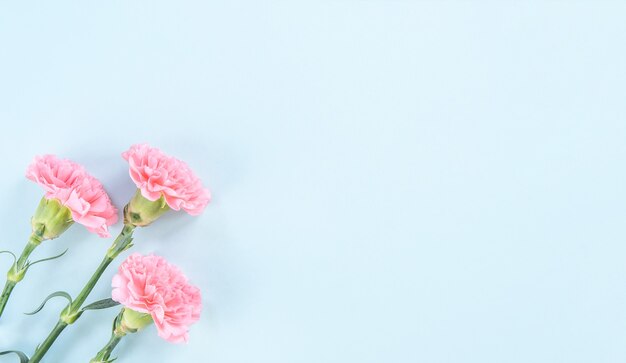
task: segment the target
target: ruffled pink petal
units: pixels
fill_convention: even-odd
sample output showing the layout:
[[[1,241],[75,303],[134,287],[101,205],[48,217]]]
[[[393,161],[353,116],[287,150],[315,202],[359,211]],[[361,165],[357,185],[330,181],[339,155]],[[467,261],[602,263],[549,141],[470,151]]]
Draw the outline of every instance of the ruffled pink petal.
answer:
[[[58,200],[61,204],[70,209],[74,221],[85,226],[91,232],[96,233],[102,237],[109,237],[108,227],[116,223],[118,219],[117,210],[112,204],[110,199],[100,182],[92,176],[80,165],[68,160],[60,159],[53,155],[37,156],[28,167],[26,173],[27,178],[37,183],[44,189],[46,198]]]
[[[189,326],[198,321],[200,317],[201,305],[201,294],[198,288],[188,283],[186,276],[175,266],[170,264],[162,257],[151,255],[145,256],[138,254],[132,254],[122,263],[112,281],[112,299],[135,311],[151,314],[160,337],[174,343],[187,342]]]
[[[158,149],[145,144],[132,145],[128,151],[122,153],[122,157],[128,161],[130,177],[146,199],[154,201],[163,196],[169,207],[177,211],[182,209],[191,215],[200,215],[211,199],[209,190],[203,187],[200,180],[186,163],[167,155]]]

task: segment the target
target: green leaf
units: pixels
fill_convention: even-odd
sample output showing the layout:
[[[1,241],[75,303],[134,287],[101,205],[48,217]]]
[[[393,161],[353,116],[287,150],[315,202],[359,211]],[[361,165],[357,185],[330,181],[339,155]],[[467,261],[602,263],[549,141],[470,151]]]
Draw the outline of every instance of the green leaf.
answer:
[[[29,360],[28,356],[22,352],[20,351],[12,350],[8,350],[10,351],[6,351],[0,352],[0,356],[1,355],[11,354],[12,353],[17,355],[20,359],[20,363],[27,363]]]
[[[29,267],[36,264],[41,262],[53,260],[61,257],[67,253],[68,249],[65,250],[65,251],[58,255],[47,258],[41,259],[34,262],[29,262],[27,267]]]
[[[110,298],[106,298],[108,299],[103,299],[92,303],[82,308],[82,311],[91,310],[96,310],[105,309],[119,305],[119,303],[115,301]]]
[[[12,255],[13,259],[14,259],[14,263],[12,264],[15,264],[17,260],[17,258],[15,254],[10,251],[6,250],[4,251],[0,251],[0,254],[6,253]]]
[[[45,299],[38,308],[34,311],[29,313],[24,313],[27,315],[33,315],[37,313],[42,310],[46,303],[51,299],[55,297],[62,297],[66,298],[69,302],[70,305],[72,303],[72,299],[70,295],[66,292],[62,291],[57,291],[47,296]]]

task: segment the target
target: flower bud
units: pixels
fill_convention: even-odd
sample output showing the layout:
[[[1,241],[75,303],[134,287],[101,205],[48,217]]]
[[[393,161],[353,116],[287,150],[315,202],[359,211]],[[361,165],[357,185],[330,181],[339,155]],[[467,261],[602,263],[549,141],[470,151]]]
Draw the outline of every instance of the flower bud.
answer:
[[[140,330],[154,322],[150,314],[138,312],[131,309],[127,308],[123,308],[122,314],[122,318],[116,320],[116,325],[114,329],[114,333],[119,336],[131,333],[134,333]]]
[[[31,220],[33,233],[42,240],[54,239],[60,235],[70,227],[74,222],[70,209],[64,206],[57,199],[48,199],[43,196]]]
[[[138,189],[135,195],[127,205],[124,213],[125,219],[125,223],[141,227],[147,226],[156,220],[170,209],[163,196],[153,202],[143,196],[140,189]]]

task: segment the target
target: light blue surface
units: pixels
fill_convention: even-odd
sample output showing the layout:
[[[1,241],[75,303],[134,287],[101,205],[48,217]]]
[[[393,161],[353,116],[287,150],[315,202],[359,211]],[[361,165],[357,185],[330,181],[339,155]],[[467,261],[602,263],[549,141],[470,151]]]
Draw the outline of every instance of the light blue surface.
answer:
[[[119,347],[120,362],[362,363],[377,362],[453,363],[620,362],[626,361],[626,47],[626,4],[622,1],[290,1],[3,1],[0,5],[0,106],[2,173],[0,180],[1,249],[20,250],[29,231],[28,221],[42,192],[22,176],[33,155],[51,152],[81,162],[106,185],[117,205],[122,207],[134,192],[120,153],[134,142],[147,141],[188,162],[213,190],[214,202],[200,218],[176,213],[137,233],[135,251],[159,253],[179,265],[204,292],[205,308],[201,322],[193,327],[189,345],[170,345],[157,338],[154,328],[130,338]],[[54,324],[63,301],[53,301],[36,317],[22,316],[52,291],[63,289],[75,295],[110,244],[75,226],[63,239],[45,244],[35,254],[40,258],[70,248],[62,263],[36,266],[17,289],[0,326],[0,347],[32,351]],[[106,341],[115,310],[87,314],[61,337],[46,362],[86,362]],[[93,293],[93,300],[107,296],[113,268]],[[9,268],[9,257],[0,258],[0,269]]]

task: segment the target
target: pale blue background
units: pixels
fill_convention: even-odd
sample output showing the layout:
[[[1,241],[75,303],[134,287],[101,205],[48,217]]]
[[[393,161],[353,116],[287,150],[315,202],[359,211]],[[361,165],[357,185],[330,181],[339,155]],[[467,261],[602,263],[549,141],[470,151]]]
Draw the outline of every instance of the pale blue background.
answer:
[[[205,294],[205,311],[200,323],[193,327],[189,345],[175,346],[161,341],[152,328],[120,345],[121,362],[260,362],[277,363],[362,362],[496,362],[624,362],[626,355],[626,3],[622,1],[211,1],[5,1],[0,2],[0,105],[2,173],[0,180],[0,224],[2,248],[21,249],[29,230],[28,221],[40,195],[39,188],[22,177],[33,155],[50,152],[79,161],[104,182],[117,205],[122,207],[134,191],[120,153],[132,143],[145,140],[189,162],[214,193],[214,201],[200,218],[173,213],[152,227],[138,231],[135,251],[160,253],[181,266]],[[54,300],[38,317],[21,316],[54,290],[78,291],[110,243],[75,227],[63,239],[45,244],[35,255],[41,258],[71,247],[62,263],[36,266],[17,289],[0,327],[0,347],[32,351],[52,327],[63,302]],[[47,362],[86,362],[108,338],[113,310],[88,314],[62,336]],[[106,297],[113,268],[94,292],[93,299]],[[9,258],[1,257],[0,269],[9,268]]]

